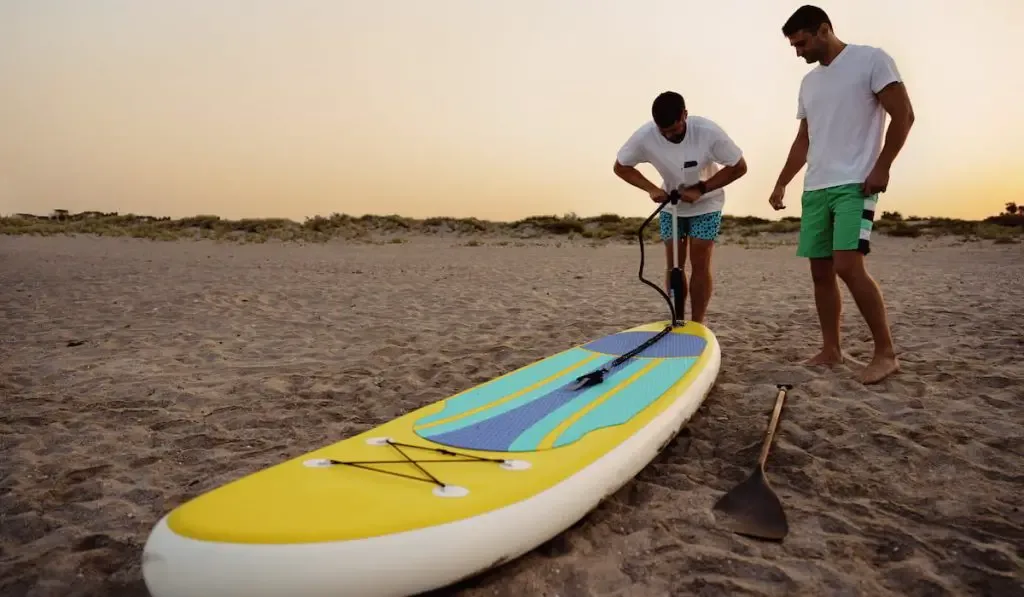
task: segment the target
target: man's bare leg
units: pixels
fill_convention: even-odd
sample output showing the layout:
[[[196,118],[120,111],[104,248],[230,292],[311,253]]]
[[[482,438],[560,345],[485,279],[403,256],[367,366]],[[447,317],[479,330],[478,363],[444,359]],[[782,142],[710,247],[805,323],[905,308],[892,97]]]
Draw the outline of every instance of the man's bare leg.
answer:
[[[690,261],[691,267],[690,292],[692,316],[690,320],[703,324],[705,319],[712,292],[712,286],[711,259],[714,245],[714,241],[696,238],[692,238],[690,242]]]
[[[844,363],[844,359],[840,346],[840,324],[842,308],[840,291],[836,272],[832,259],[826,258],[814,258],[809,260],[814,290],[815,302],[821,330],[823,343],[821,352],[806,361],[807,365],[832,365]]]
[[[858,375],[858,379],[865,384],[877,383],[899,370],[899,363],[895,353],[885,306],[880,288],[866,269],[863,254],[855,250],[835,251],[835,271],[849,289],[872,334],[874,343],[874,354],[872,360]]]

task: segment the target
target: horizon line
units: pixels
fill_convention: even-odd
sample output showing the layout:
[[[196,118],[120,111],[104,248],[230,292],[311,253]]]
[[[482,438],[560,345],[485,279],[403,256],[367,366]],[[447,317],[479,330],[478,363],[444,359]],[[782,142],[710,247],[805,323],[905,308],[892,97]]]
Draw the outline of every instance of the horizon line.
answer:
[[[106,212],[98,210],[86,210],[75,212],[59,208],[53,208],[49,215],[24,212],[0,213],[0,218],[14,218],[24,216],[43,219],[55,219],[54,215],[61,211],[67,217],[89,214],[98,217],[134,217],[170,221],[200,218],[216,218],[223,221],[240,221],[244,220],[257,221],[284,220],[299,224],[305,221],[320,219],[330,219],[336,216],[355,219],[395,217],[415,221],[424,221],[437,219],[458,220],[474,220],[482,222],[503,223],[513,223],[540,218],[547,218],[589,220],[612,216],[622,219],[645,219],[649,216],[625,215],[613,212],[605,212],[595,215],[583,216],[571,211],[561,215],[550,213],[539,213],[516,219],[487,219],[474,216],[457,216],[439,215],[420,217],[407,216],[396,213],[373,213],[369,212],[358,215],[344,212],[332,212],[326,215],[319,213],[303,216],[304,220],[296,220],[289,217],[278,217],[274,216],[230,218],[213,213],[198,213],[176,217],[164,215],[162,216],[132,212]],[[898,211],[884,211],[877,215],[877,219],[881,219],[885,214],[897,214],[902,220],[946,220],[981,223],[990,218],[1007,215],[1006,211],[975,219],[969,219],[940,216],[902,214]],[[723,214],[723,219],[752,219],[766,222],[787,221],[800,221],[801,215],[780,216],[776,219],[753,215]]]

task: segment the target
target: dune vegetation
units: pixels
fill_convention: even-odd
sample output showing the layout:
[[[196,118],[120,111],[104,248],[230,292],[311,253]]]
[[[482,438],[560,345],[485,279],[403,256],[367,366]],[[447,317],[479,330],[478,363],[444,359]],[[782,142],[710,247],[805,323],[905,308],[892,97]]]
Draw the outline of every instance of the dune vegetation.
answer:
[[[558,237],[575,240],[636,242],[639,228],[645,218],[605,214],[591,217],[540,215],[509,222],[498,222],[469,218],[436,217],[417,219],[395,215],[372,215],[354,216],[343,214],[310,217],[301,222],[279,218],[244,219],[232,220],[209,215],[174,218],[90,211],[75,213],[57,209],[46,215],[22,214],[0,217],[0,233],[8,235],[89,235],[140,238],[153,240],[206,239],[235,242],[264,242],[271,241],[324,242],[334,239],[357,242],[402,242],[411,237],[426,235],[442,235],[473,239],[532,239]],[[903,216],[897,212],[885,212],[874,222],[877,233],[897,237],[958,237],[965,241],[989,240],[999,243],[1018,243],[1024,236],[1024,209],[1010,202],[1002,213],[980,220]],[[799,228],[799,217],[789,217],[773,220],[750,216],[727,216],[723,220],[723,241],[744,244],[754,240],[788,235],[794,237]],[[645,230],[645,240],[657,240],[658,222],[652,221]]]

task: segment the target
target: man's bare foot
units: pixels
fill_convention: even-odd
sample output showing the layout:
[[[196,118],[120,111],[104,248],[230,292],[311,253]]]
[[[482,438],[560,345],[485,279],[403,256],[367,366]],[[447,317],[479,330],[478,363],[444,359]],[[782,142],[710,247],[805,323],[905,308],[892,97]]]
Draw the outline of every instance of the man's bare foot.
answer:
[[[808,366],[815,366],[824,365],[829,366],[838,365],[844,363],[844,357],[840,351],[836,350],[823,349],[820,353],[807,360],[803,363]]]
[[[870,363],[857,374],[857,378],[861,383],[868,384],[872,384],[880,382],[890,375],[900,370],[898,359],[893,355],[875,355]]]

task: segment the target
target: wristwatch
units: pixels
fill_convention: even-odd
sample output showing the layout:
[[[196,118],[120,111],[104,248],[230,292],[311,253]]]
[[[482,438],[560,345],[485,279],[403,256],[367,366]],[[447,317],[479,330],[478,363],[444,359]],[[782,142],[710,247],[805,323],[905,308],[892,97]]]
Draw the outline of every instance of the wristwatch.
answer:
[[[707,193],[707,186],[706,181],[701,180],[703,181],[699,181],[696,185],[693,185],[700,190],[701,194],[702,195]]]

